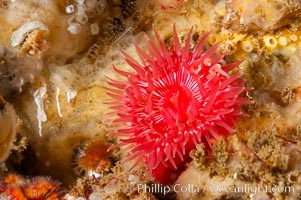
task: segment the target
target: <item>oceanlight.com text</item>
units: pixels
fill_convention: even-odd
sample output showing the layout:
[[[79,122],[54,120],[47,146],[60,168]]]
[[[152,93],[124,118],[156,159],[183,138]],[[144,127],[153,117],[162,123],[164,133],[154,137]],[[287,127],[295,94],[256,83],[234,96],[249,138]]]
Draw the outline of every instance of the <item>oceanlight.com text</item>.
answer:
[[[256,194],[261,192],[268,193],[294,193],[295,189],[293,186],[272,186],[272,187],[265,185],[258,184],[258,185],[243,184],[238,186],[236,185],[226,185],[228,186],[216,184],[212,184],[211,186],[210,184],[210,191],[213,193],[229,193],[227,192],[236,193],[249,193]]]

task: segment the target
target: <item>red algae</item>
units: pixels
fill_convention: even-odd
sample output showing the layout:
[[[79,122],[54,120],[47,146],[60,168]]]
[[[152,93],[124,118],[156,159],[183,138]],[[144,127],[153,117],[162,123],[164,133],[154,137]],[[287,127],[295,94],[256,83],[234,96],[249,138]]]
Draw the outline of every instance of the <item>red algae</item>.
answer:
[[[111,108],[115,110],[118,118],[113,121],[120,126],[115,135],[120,137],[119,143],[115,146],[125,146],[129,153],[127,160],[137,159],[136,165],[142,161],[152,176],[160,183],[173,183],[185,168],[187,163],[191,160],[188,153],[199,144],[204,144],[206,150],[210,151],[212,142],[233,133],[239,115],[243,114],[238,106],[251,103],[243,96],[249,88],[245,87],[245,80],[240,80],[241,72],[231,75],[227,72],[238,67],[239,63],[228,65],[223,59],[224,55],[217,54],[218,43],[204,51],[204,46],[209,33],[204,34],[191,52],[192,28],[189,33],[184,47],[181,47],[175,27],[173,39],[170,49],[167,49],[156,31],[155,31],[158,47],[148,38],[146,38],[148,53],[142,50],[139,46],[135,45],[137,53],[141,60],[141,64],[122,50],[126,62],[134,69],[133,73],[123,71],[114,67],[115,71],[125,77],[126,81],[108,79],[108,83],[113,87],[107,89],[107,93],[113,98]]]

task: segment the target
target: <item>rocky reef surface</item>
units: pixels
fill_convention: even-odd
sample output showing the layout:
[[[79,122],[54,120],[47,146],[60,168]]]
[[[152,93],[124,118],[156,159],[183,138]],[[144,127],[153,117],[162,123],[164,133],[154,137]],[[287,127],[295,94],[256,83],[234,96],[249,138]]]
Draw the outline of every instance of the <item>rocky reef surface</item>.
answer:
[[[297,200],[301,198],[301,32],[301,2],[297,0],[156,0],[152,1],[134,0],[0,0],[0,182],[0,199],[62,199],[66,200],[135,199],[177,199],[181,200],[206,199],[282,199]],[[211,31],[204,48],[219,44],[218,52],[224,55],[224,61],[228,63],[241,62],[238,68],[243,73],[241,78],[246,80],[246,87],[252,88],[245,96],[252,104],[240,106],[245,115],[240,116],[231,135],[213,140],[210,153],[202,143],[188,153],[191,161],[173,184],[168,185],[157,182],[142,164],[131,170],[132,161],[126,161],[129,150],[121,147],[109,148],[119,141],[113,134],[119,127],[114,121],[115,117],[108,102],[112,98],[107,94],[108,78],[118,80],[123,78],[112,67],[128,71],[133,70],[126,62],[121,52],[123,50],[139,61],[134,43],[146,50],[145,36],[155,41],[154,28],[168,49],[172,47],[173,27],[176,26],[180,45],[184,46],[192,26],[191,51],[195,47],[202,35]]]

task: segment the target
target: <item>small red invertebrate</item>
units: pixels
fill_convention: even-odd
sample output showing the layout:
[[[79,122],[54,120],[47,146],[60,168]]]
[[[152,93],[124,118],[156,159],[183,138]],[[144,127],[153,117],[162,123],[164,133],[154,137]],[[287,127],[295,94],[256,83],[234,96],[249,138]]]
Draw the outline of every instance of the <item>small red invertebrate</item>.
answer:
[[[117,135],[121,137],[118,146],[126,146],[130,153],[128,160],[136,158],[138,163],[142,159],[148,170],[159,183],[172,183],[185,168],[185,164],[190,161],[189,152],[202,142],[209,151],[212,141],[228,135],[233,132],[238,116],[242,114],[238,106],[247,104],[251,102],[241,96],[249,89],[244,87],[245,81],[240,79],[241,71],[231,76],[227,73],[241,63],[235,63],[228,66],[223,59],[223,55],[217,54],[218,44],[211,47],[204,52],[203,48],[209,33],[203,35],[194,50],[190,52],[190,44],[192,36],[192,29],[189,34],[184,47],[181,46],[174,26],[174,34],[173,41],[169,50],[165,46],[158,33],[154,31],[159,46],[158,48],[146,37],[146,41],[149,53],[144,52],[139,46],[135,45],[137,53],[141,60],[140,64],[124,51],[125,60],[135,71],[134,73],[126,72],[113,67],[116,72],[126,77],[125,81],[108,79],[108,83],[115,88],[108,88],[108,95],[114,98],[111,108],[116,110],[118,117],[114,122],[120,124],[121,128],[117,131]]]
[[[109,146],[102,140],[96,140],[89,143],[88,143],[86,147],[80,150],[80,154],[77,159],[77,163],[80,170],[84,170],[86,172],[92,171],[97,173],[101,173],[103,171],[108,171],[110,167],[112,164],[109,158],[110,154],[107,150]]]

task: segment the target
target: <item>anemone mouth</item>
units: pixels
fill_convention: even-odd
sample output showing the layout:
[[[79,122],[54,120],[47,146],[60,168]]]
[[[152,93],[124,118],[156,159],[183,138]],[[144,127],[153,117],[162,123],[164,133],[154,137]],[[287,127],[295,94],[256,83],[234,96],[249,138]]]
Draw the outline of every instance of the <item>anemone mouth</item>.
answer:
[[[164,121],[169,122],[167,121],[171,120],[175,123],[169,128],[177,127],[181,130],[182,129],[180,125],[180,123],[186,123],[188,116],[188,112],[190,106],[190,102],[192,101],[191,93],[187,91],[188,89],[184,87],[179,87],[181,88],[177,88],[173,91],[170,91],[166,96],[162,98],[161,113],[162,116],[163,114]]]
[[[176,131],[183,130],[187,126],[191,124],[195,119],[197,111],[196,105],[197,99],[201,100],[201,96],[197,89],[197,84],[189,74],[183,68],[177,73],[172,73],[163,78],[155,84],[154,82],[155,87],[152,95],[153,109],[149,112],[154,115],[154,123],[159,125],[160,124],[164,124],[162,130],[159,132],[166,132],[170,129]]]

